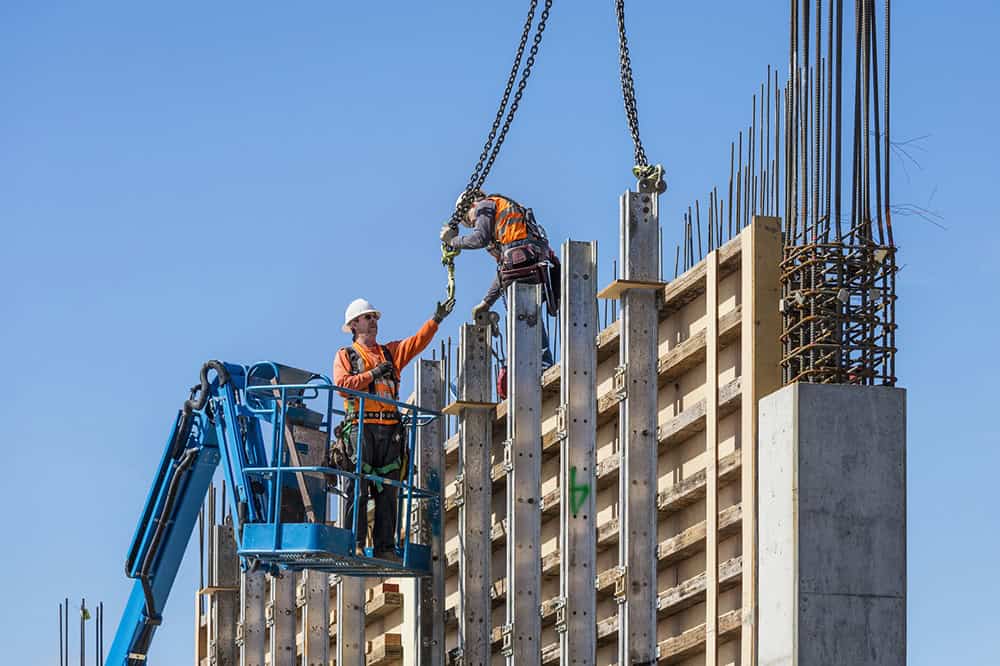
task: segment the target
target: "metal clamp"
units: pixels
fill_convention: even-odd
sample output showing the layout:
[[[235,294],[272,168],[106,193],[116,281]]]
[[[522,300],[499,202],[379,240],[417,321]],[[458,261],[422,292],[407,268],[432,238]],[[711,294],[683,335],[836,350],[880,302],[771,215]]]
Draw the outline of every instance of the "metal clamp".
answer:
[[[236,646],[241,647],[244,645],[245,637],[245,626],[243,621],[238,621],[236,627],[235,639],[234,642]]]
[[[561,441],[567,438],[568,434],[568,426],[567,422],[568,416],[568,406],[564,404],[560,404],[557,408],[556,413],[556,432],[555,441]]]
[[[565,597],[559,597],[554,601],[555,619],[555,631],[558,633],[562,633],[567,631],[567,602]]]
[[[465,501],[464,484],[464,474],[457,474],[454,481],[455,487],[454,500],[456,508],[464,505]]]
[[[514,623],[507,623],[502,626],[501,636],[502,642],[501,652],[504,656],[509,657],[513,656],[513,645]]]
[[[512,449],[512,440],[508,439],[503,441],[503,467],[506,472],[510,474],[513,470]]]
[[[627,364],[623,364],[615,367],[614,380],[614,392],[618,399],[621,401],[626,399],[628,386],[627,381]]]
[[[265,603],[265,626],[269,627],[273,626],[274,622],[274,618],[275,612],[274,603],[270,601]]]
[[[625,603],[627,596],[627,569],[626,565],[621,565],[615,568],[614,587],[614,597],[617,603],[621,604]]]
[[[306,605],[307,593],[307,581],[302,579],[296,586],[296,600],[295,598],[296,608],[301,608]]]
[[[465,661],[464,658],[464,651],[460,648],[456,647],[448,652],[448,660],[449,666],[464,666]]]

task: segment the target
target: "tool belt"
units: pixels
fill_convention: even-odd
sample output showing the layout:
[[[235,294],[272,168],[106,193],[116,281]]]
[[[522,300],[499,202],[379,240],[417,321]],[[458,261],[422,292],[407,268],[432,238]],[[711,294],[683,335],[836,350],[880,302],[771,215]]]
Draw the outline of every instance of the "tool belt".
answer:
[[[543,245],[534,240],[521,240],[505,245],[502,249],[498,267],[501,278],[504,282],[518,281],[528,278],[533,278],[540,282],[544,279],[543,270],[547,268],[545,249]]]
[[[394,409],[390,411],[364,411],[362,420],[366,422],[371,421],[381,421],[400,422],[400,413]],[[352,425],[358,422],[358,415],[355,413],[345,417],[344,422]]]
[[[499,261],[498,270],[501,281],[505,284],[518,281],[543,285],[546,306],[549,314],[554,317],[558,314],[560,299],[561,267],[558,258],[547,245],[536,240],[527,239],[511,243],[503,247]]]

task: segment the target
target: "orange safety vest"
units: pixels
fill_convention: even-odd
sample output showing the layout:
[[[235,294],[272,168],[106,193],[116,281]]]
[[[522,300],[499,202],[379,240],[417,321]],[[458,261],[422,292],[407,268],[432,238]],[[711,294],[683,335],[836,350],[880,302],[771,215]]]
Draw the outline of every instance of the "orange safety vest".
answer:
[[[500,195],[492,195],[485,197],[495,203],[494,241],[501,246],[529,238],[529,231],[525,208],[514,201]]]
[[[391,354],[386,346],[380,344],[378,356],[374,355],[357,343],[345,348],[352,370],[351,375],[357,375],[368,371],[385,361],[392,363],[393,369],[391,376],[378,378],[371,383],[366,392],[385,399],[398,401],[399,389],[399,373]],[[400,419],[397,407],[393,404],[365,398],[363,422],[375,424],[391,424],[398,423]],[[344,407],[346,421],[356,421],[359,410],[360,398],[345,396]]]

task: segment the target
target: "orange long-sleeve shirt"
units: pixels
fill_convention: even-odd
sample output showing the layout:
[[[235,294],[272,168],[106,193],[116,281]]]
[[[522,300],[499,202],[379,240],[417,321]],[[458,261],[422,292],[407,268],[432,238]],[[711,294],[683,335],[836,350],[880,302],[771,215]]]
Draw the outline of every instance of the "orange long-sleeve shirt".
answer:
[[[366,371],[359,374],[354,374],[346,348],[340,349],[335,358],[333,372],[334,385],[357,391],[367,391],[373,380],[371,369],[389,359],[385,359],[380,344],[365,346],[355,342],[354,347],[362,357]],[[438,324],[431,318],[423,324],[416,334],[403,340],[389,342],[384,345],[391,355],[397,371],[400,375],[407,364],[427,347],[438,330]],[[394,411],[395,407],[382,403],[366,402],[364,411]]]

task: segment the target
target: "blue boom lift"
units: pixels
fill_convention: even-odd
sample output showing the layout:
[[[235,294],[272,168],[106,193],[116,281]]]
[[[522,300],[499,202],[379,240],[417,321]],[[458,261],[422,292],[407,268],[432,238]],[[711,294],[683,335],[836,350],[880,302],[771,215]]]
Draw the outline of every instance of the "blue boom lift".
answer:
[[[250,366],[211,361],[202,366],[199,382],[177,415],[126,558],[126,576],[136,579],[106,661],[110,666],[143,666],[148,650],[215,471],[221,465],[224,477],[234,491],[229,499],[238,551],[244,569],[318,570],[345,575],[378,576],[429,576],[430,554],[428,546],[410,541],[413,501],[431,502],[431,516],[440,516],[441,489],[425,490],[413,484],[413,464],[403,464],[403,480],[362,473],[360,458],[353,472],[326,466],[326,449],[334,429],[334,419],[345,412],[334,408],[337,393],[358,398],[362,414],[365,400],[374,396],[337,387],[325,376],[265,361]],[[397,517],[403,518],[402,532],[397,528],[396,561],[372,558],[369,548],[359,553],[356,538],[361,513],[359,480],[395,486],[400,490]],[[396,403],[407,429],[406,461],[414,460],[417,429],[441,414],[402,402]],[[354,502],[354,525],[340,527],[327,522],[328,488],[337,485],[344,500]]]

